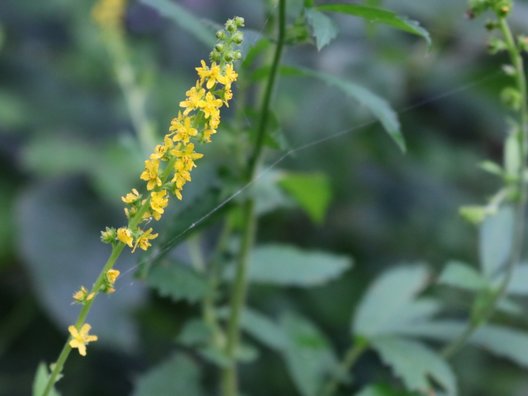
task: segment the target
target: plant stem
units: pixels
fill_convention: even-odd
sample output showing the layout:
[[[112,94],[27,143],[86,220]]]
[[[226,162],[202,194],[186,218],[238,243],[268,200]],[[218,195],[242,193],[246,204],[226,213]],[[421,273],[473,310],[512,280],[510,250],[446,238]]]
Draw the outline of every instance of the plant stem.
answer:
[[[222,377],[223,396],[238,396],[236,356],[239,342],[239,333],[240,317],[245,303],[247,287],[247,273],[249,257],[255,238],[257,224],[254,198],[250,197],[246,200],[243,209],[244,222],[243,229],[243,236],[236,266],[236,271],[230,303],[230,315],[228,323],[226,351],[227,356],[230,360],[230,364],[224,369]],[[254,150],[249,161],[247,176],[247,182],[253,181],[262,155],[264,139],[268,127],[270,104],[284,45],[286,17],[285,18],[286,0],[279,0],[278,13],[278,38],[272,65],[263,98]]]
[[[516,75],[516,84],[522,98],[522,104],[519,113],[520,130],[519,137],[519,154],[522,164],[519,168],[518,181],[518,194],[513,229],[514,234],[512,246],[510,254],[505,266],[506,273],[500,285],[486,306],[478,317],[471,321],[461,335],[445,347],[442,351],[442,355],[447,358],[454,356],[466,343],[478,328],[490,318],[495,310],[496,305],[505,294],[513,274],[515,268],[521,259],[525,231],[526,199],[525,178],[524,173],[528,166],[527,157],[528,129],[528,100],[526,80],[524,66],[522,56],[515,42],[506,18],[502,17],[499,22],[501,32],[504,37],[512,63],[515,69]]]
[[[69,338],[68,338],[55,364],[43,394],[41,396],[48,396],[48,395],[56,381],[57,377],[62,371],[64,365],[71,351],[71,347],[69,345]],[[112,268],[123,250],[125,245],[121,243],[114,245],[113,246],[111,254],[95,282],[90,292],[97,292],[101,287],[104,281],[107,271]],[[75,326],[78,330],[83,323],[84,323],[93,303],[95,299],[95,297],[84,304],[78,316]]]
[[[97,295],[103,284],[108,270],[112,269],[124,249],[125,245],[121,242],[113,244],[111,253],[88,294],[93,293]],[[48,395],[56,381],[58,376],[62,371],[64,365],[71,351],[69,344],[70,337],[69,336],[54,366],[42,396],[48,396]],[[74,327],[78,329],[83,325],[95,300],[95,296],[90,300],[86,301],[80,311]],[[129,222],[128,227],[132,229],[136,228],[139,223],[142,219],[144,213],[150,206],[150,199],[147,199],[134,216]],[[167,178],[169,172],[166,169],[163,175],[163,181]],[[168,166],[172,166],[170,161]]]
[[[352,367],[359,358],[364,352],[368,346],[366,342],[361,341],[357,341],[348,349],[345,355],[338,368],[336,374],[329,381],[323,389],[320,396],[332,396],[335,392],[342,381],[343,376],[350,371]]]

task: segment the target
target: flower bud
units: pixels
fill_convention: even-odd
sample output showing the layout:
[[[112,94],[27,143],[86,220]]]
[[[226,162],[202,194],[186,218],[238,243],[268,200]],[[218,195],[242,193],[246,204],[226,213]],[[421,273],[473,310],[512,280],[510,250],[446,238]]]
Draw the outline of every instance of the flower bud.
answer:
[[[225,38],[225,32],[222,30],[218,30],[216,33],[216,38],[220,40],[226,39]]]
[[[244,37],[242,32],[237,31],[237,32],[233,34],[232,39],[232,40],[235,44],[240,45],[242,42]]]
[[[234,21],[237,27],[243,27],[245,25],[245,21],[244,18],[240,17],[239,18],[238,16],[234,18]]]

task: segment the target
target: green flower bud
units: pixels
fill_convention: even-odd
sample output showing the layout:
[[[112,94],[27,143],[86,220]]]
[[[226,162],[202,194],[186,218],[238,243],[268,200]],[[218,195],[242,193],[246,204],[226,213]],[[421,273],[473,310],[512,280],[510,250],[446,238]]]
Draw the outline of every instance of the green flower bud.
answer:
[[[239,45],[242,43],[244,36],[242,32],[238,31],[232,35],[232,40],[235,44]]]
[[[518,89],[514,87],[506,87],[501,93],[501,100],[508,106],[513,110],[517,111],[521,108],[522,104],[522,96]]]
[[[224,44],[220,43],[217,43],[214,48],[214,50],[220,53],[223,52],[224,48]]]
[[[216,33],[216,38],[220,40],[226,39],[225,38],[225,32],[222,30],[218,30]]]
[[[507,50],[507,46],[505,42],[502,40],[498,38],[491,38],[488,44],[488,49],[490,53],[490,54],[494,55],[502,51]]]
[[[117,237],[116,229],[114,228],[106,227],[105,231],[101,231],[101,240],[103,243],[110,244],[116,241]]]
[[[226,21],[225,26],[226,30],[231,33],[237,31],[237,26],[233,20],[231,19],[230,19]]]
[[[238,16],[234,18],[234,21],[237,27],[243,27],[245,26],[245,22],[244,18]]]
[[[236,60],[240,60],[242,57],[242,55],[240,51],[234,51],[233,54],[233,58]]]
[[[229,63],[233,61],[233,57],[234,58],[232,53],[226,53],[224,56],[224,60]]]

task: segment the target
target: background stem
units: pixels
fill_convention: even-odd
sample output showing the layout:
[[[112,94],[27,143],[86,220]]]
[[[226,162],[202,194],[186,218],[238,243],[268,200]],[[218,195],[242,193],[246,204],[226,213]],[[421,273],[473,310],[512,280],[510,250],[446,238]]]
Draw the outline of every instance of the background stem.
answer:
[[[528,99],[524,66],[521,53],[515,42],[509,26],[505,18],[499,18],[499,26],[507,46],[511,61],[515,69],[517,87],[522,97],[522,104],[519,113],[520,132],[519,135],[519,155],[522,161],[517,178],[518,180],[516,210],[513,227],[514,236],[511,251],[507,262],[505,266],[505,275],[500,285],[486,306],[478,317],[471,321],[461,335],[450,343],[443,349],[442,354],[447,358],[454,356],[466,343],[476,330],[490,318],[495,310],[497,304],[504,296],[513,274],[515,268],[521,259],[525,229],[526,203],[526,193],[524,177],[524,173],[528,166],[527,157],[528,127]]]
[[[249,255],[253,245],[255,238],[257,224],[255,212],[255,203],[253,197],[248,197],[243,208],[243,214],[244,222],[242,234],[242,241],[236,267],[236,271],[230,303],[230,314],[227,333],[226,353],[231,362],[229,366],[224,369],[222,380],[223,396],[234,396],[238,395],[236,356],[239,342],[239,333],[240,317],[245,303],[247,286],[247,271]],[[253,181],[262,155],[264,139],[268,126],[270,104],[284,45],[286,0],[279,0],[278,15],[278,38],[273,61],[268,78],[260,112],[260,117],[254,149],[249,161],[247,176],[247,182]]]

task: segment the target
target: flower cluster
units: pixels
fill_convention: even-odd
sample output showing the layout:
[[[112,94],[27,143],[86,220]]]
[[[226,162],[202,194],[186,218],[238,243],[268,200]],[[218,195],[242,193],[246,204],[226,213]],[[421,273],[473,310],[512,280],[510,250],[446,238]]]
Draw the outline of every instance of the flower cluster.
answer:
[[[161,219],[172,195],[181,201],[184,185],[191,180],[191,172],[203,154],[196,152],[196,145],[200,143],[208,143],[217,131],[221,118],[220,109],[228,104],[233,97],[232,86],[238,76],[234,68],[233,62],[241,58],[241,53],[235,48],[242,42],[243,34],[237,30],[245,24],[243,18],[237,17],[227,21],[223,30],[217,32],[218,41],[210,55],[210,65],[202,60],[201,66],[196,68],[198,79],[193,87],[186,92],[186,97],[179,105],[181,109],[176,117],[171,121],[168,133],[164,136],[162,144],[157,145],[147,160],[140,179],[146,183],[144,195],[134,188],[121,198],[125,205],[125,214],[128,220],[128,225],[117,229],[108,227],[101,233],[101,240],[116,247],[129,246],[134,253],[138,247],[146,251],[158,234],[153,232],[153,228],[145,228],[142,224]],[[74,302],[88,306],[99,292],[108,293],[116,292],[114,285],[120,273],[111,268],[102,274],[90,292],[83,285],[73,296]],[[125,0],[100,0],[94,10],[94,18],[104,28],[117,27],[122,18]],[[70,338],[69,347],[77,348],[82,356],[86,355],[86,344],[97,340],[96,336],[89,335],[90,325],[84,323],[81,327],[69,326]]]
[[[103,241],[112,243],[118,241],[130,247],[133,253],[137,248],[147,250],[151,245],[150,241],[158,236],[152,228],[142,229],[139,225],[153,219],[157,221],[161,219],[169,202],[171,194],[179,200],[183,200],[183,189],[186,183],[191,181],[191,172],[196,166],[196,161],[204,156],[195,150],[198,143],[209,143],[212,137],[217,131],[221,118],[220,108],[228,105],[233,96],[232,87],[238,76],[234,68],[233,62],[242,56],[236,48],[242,41],[243,35],[238,29],[244,25],[244,19],[237,17],[226,22],[225,29],[217,32],[218,41],[210,56],[210,65],[202,59],[200,67],[196,68],[198,79],[193,87],[186,92],[186,97],[179,105],[181,109],[171,122],[168,133],[164,136],[162,144],[157,145],[145,163],[144,169],[139,178],[146,183],[146,193],[141,195],[136,188],[121,198],[126,205],[125,212],[130,224],[117,230],[108,229],[101,234]]]
[[[92,11],[92,16],[95,22],[105,31],[109,30],[118,32],[122,29],[123,19],[127,0],[99,0],[95,5]]]

